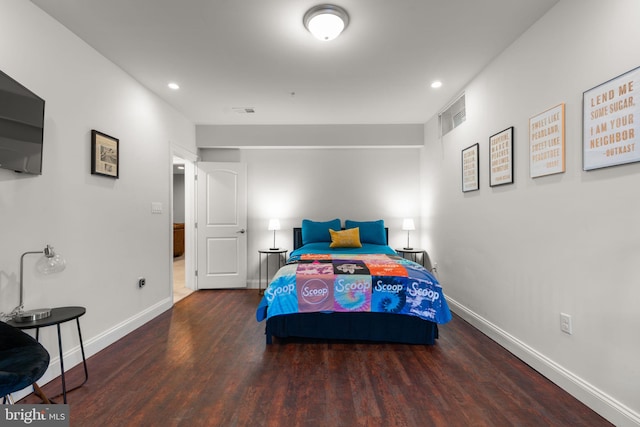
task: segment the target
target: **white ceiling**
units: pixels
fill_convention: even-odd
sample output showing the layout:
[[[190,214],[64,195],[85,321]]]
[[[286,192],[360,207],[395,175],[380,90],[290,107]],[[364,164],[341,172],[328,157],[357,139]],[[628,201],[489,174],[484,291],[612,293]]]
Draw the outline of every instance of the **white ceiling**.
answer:
[[[559,0],[335,0],[350,14],[350,25],[339,38],[330,42],[319,42],[303,28],[302,18],[307,9],[321,2],[312,0],[30,0],[37,5],[196,124],[371,124],[424,123],[462,91],[465,85]],[[237,108],[255,108],[255,114],[239,114],[233,110]],[[429,88],[433,80],[442,80],[443,87],[436,90]],[[172,80],[181,86],[180,91],[172,91],[166,86]]]

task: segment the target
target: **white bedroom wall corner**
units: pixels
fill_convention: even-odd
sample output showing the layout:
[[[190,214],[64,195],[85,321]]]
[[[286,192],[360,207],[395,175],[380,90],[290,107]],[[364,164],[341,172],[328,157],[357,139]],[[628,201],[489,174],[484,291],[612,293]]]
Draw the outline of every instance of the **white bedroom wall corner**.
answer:
[[[248,165],[249,204],[248,208],[249,228],[248,254],[249,286],[256,286],[258,273],[258,249],[272,245],[273,234],[267,230],[268,218],[279,217],[282,229],[277,232],[277,245],[292,250],[292,228],[300,226],[302,219],[328,220],[334,218],[360,220],[371,220],[383,218],[390,229],[389,238],[392,246],[406,244],[406,233],[400,229],[402,219],[408,211],[418,215],[420,211],[419,148],[311,148],[298,147],[287,149],[242,149],[243,157]],[[369,165],[385,164],[384,174]],[[335,173],[327,174],[328,167]],[[415,236],[412,232],[412,243]],[[345,187],[347,181],[351,184]]]
[[[640,406],[637,385],[640,379],[636,358],[640,351],[640,341],[629,338],[637,335],[637,301],[640,294],[631,265],[637,264],[637,229],[624,226],[635,222],[633,216],[640,208],[640,199],[623,195],[634,194],[640,165],[634,164],[587,172],[582,171],[582,92],[640,65],[630,52],[640,51],[640,28],[633,21],[640,13],[639,1],[617,0],[611,2],[562,0],[490,64],[465,89],[468,121],[439,141],[427,132],[424,194],[436,194],[434,214],[434,251],[446,295],[475,314],[477,325],[510,350],[524,355],[527,361],[605,417],[619,425],[636,425]],[[566,173],[534,179],[529,177],[528,118],[562,102],[566,104]],[[496,188],[488,187],[488,136],[510,126],[516,127],[515,184]],[[460,192],[460,150],[476,142],[480,142],[480,190],[471,195]],[[569,337],[560,332],[559,312],[573,315],[574,334]],[[433,167],[432,157],[442,154],[441,165]]]
[[[442,141],[439,137],[439,129],[437,116],[423,124],[424,144],[420,149],[419,162],[419,178],[420,222],[421,226],[420,231],[420,235],[421,247],[427,251],[431,264],[437,263],[438,255],[438,249],[434,239],[434,235],[437,225],[435,221],[434,213],[437,208],[435,205],[438,198],[437,190],[438,188],[437,183],[439,174],[439,170],[442,166],[442,151],[439,145]]]

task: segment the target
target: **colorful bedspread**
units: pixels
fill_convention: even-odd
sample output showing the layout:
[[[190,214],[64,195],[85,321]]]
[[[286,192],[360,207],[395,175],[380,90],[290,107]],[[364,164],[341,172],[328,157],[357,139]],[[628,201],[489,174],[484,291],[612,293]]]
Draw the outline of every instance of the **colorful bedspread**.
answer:
[[[451,320],[451,314],[440,285],[433,275],[421,265],[396,255],[382,254],[303,254],[296,260],[287,264],[278,271],[269,285],[259,306],[256,315],[258,321],[282,314],[313,312],[376,312],[415,316],[441,324]]]

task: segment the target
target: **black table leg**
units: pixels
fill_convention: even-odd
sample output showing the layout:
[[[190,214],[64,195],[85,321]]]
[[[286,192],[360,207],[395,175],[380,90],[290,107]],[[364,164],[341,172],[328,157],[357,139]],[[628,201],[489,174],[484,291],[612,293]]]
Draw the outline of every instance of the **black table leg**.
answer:
[[[62,385],[63,397],[63,403],[67,404],[66,389],[65,372],[64,367],[63,354],[61,337],[60,323],[56,324],[57,328],[58,338],[59,352],[61,372]]]
[[[79,322],[79,318],[76,318],[78,333],[81,350],[81,354],[82,354],[85,377],[84,381],[78,386],[73,389],[75,389],[83,385],[87,382],[88,378],[88,371],[85,354],[83,345],[83,341],[81,333],[80,323]]]

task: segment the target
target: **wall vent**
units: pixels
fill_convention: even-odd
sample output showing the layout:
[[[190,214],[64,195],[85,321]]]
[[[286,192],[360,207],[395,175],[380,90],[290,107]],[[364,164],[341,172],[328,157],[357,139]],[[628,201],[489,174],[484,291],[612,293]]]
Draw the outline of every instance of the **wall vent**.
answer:
[[[439,113],[440,136],[444,136],[452,130],[456,128],[466,120],[465,94],[463,93]]]

